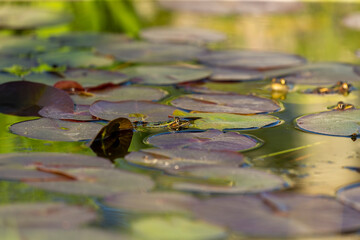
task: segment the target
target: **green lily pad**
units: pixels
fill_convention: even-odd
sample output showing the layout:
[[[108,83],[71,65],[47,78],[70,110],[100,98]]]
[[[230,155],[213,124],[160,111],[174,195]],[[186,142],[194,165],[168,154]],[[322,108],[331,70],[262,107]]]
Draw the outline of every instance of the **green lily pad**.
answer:
[[[185,82],[201,80],[206,78],[210,76],[211,72],[209,69],[197,67],[191,67],[179,66],[173,65],[175,66],[143,66],[127,68],[121,71],[131,77],[141,80],[140,84],[141,83],[148,84],[163,85],[176,84]]]
[[[0,84],[13,81],[17,81],[21,80],[21,78],[17,76],[7,72],[1,71],[0,72]]]
[[[0,228],[9,227],[15,227],[19,229],[48,228],[57,229],[75,228],[78,226],[88,223],[96,219],[95,213],[89,209],[77,206],[72,206],[61,203],[25,203],[21,204],[15,204],[5,205],[0,207]]]
[[[228,113],[245,114],[249,114],[268,113],[275,112],[280,110],[280,106],[273,100],[255,96],[250,95],[230,94],[190,94],[181,96],[171,101],[171,104],[176,107],[185,109],[193,111],[206,112]]]
[[[135,237],[142,239],[151,239],[156,240],[160,239],[175,240],[179,239],[196,240],[201,240],[222,239],[226,237],[226,231],[220,227],[204,222],[197,220],[190,220],[185,218],[173,216],[171,217],[162,218],[160,217],[152,217],[140,219],[132,223],[131,229]]]
[[[215,81],[249,81],[260,80],[264,79],[264,75],[259,71],[255,70],[245,69],[227,68],[221,67],[212,67],[210,68],[213,72],[211,76],[210,75],[210,80]]]
[[[202,44],[214,42],[219,42],[225,40],[226,38],[225,34],[212,30],[207,29],[191,28],[185,28],[177,27],[179,28],[171,27],[154,27],[152,28],[145,29],[140,32],[141,37],[149,41],[155,42],[172,43],[185,43]]]
[[[70,194],[100,197],[104,197],[125,192],[144,192],[148,191],[154,187],[154,183],[151,178],[145,175],[138,174],[118,169],[106,169],[84,168],[78,168],[76,169],[63,169],[62,171],[67,174],[72,176],[78,180],[76,181],[68,181],[46,182],[27,183],[34,187],[40,188],[45,190]]]
[[[220,130],[229,129],[257,129],[265,127],[274,126],[281,123],[280,119],[276,117],[268,115],[259,115],[261,114],[253,115],[241,115],[222,113],[189,113],[178,110],[175,110],[173,115],[182,118],[192,118],[196,119],[192,125],[192,127],[203,129],[216,129]]]
[[[120,210],[123,212],[135,213],[150,214],[159,214],[182,213],[189,213],[188,210],[191,205],[197,202],[197,199],[189,195],[179,193],[159,192],[154,192],[150,193],[125,193],[112,196],[105,198],[104,203],[107,207],[110,207],[114,209]]]
[[[303,64],[307,61],[300,56],[282,53],[270,52],[266,52],[246,50],[225,50],[221,51],[215,51],[204,54],[199,58],[199,61],[207,65],[213,66],[224,67],[244,68],[251,69],[263,70],[281,68],[289,67]]]
[[[51,11],[47,9],[37,8],[27,6],[11,5],[2,5],[0,8],[0,28],[5,29],[24,30],[29,29],[33,29],[41,27],[53,25],[60,24],[68,22],[71,18],[67,15],[63,13],[59,12]]]
[[[131,163],[164,170],[181,170],[181,169],[195,166],[204,165],[231,166],[238,167],[244,163],[244,159],[243,155],[237,152],[227,151],[212,151],[197,149],[160,149],[152,148],[150,149],[144,149],[140,151],[136,152],[132,152],[125,156],[125,160]]]
[[[296,126],[302,130],[314,133],[329,135],[334,136],[350,136],[354,134],[359,136],[360,126],[360,121],[359,123],[360,115],[360,109],[351,109],[347,110],[336,110],[317,113],[306,115],[296,119]]]
[[[112,101],[114,102],[118,101],[137,100],[151,101],[155,101],[159,100],[163,98],[167,95],[166,91],[160,89],[148,87],[126,86],[121,86],[117,87],[107,88],[101,90],[91,91],[91,95],[83,95],[79,94],[71,95],[71,97],[75,104],[91,105],[93,103],[100,100]]]
[[[183,170],[185,171],[175,172],[186,174],[186,176],[190,176],[206,180],[212,180],[213,182],[208,184],[204,183],[178,182],[174,183],[172,187],[177,190],[194,192],[211,193],[226,193],[230,194],[249,193],[258,193],[282,189],[289,186],[285,180],[278,176],[264,171],[246,168],[237,168],[222,166],[204,166],[202,167],[196,167]],[[218,181],[218,185],[211,184]]]
[[[75,122],[58,120],[46,118],[40,118],[40,119],[25,121],[14,124],[10,126],[9,130],[13,133],[18,135],[36,139],[39,139],[53,141],[76,141],[89,140],[95,137],[102,127],[102,125],[96,123],[86,122]]]
[[[141,42],[130,42],[132,43],[114,44],[112,45],[98,46],[97,49],[100,53],[111,55],[115,57],[118,61],[140,63],[165,63],[183,61],[193,60],[206,51],[204,49],[196,46],[176,44],[153,43]]]
[[[114,62],[114,60],[108,57],[97,55],[89,51],[73,51],[69,52],[52,52],[38,55],[39,62],[47,64],[53,66],[63,66],[75,68],[78,67],[100,67],[111,66]]]
[[[52,43],[46,40],[33,37],[27,37],[3,36],[1,37],[0,38],[0,54],[4,56],[15,56],[33,54],[46,51],[58,49],[58,45],[54,43]],[[1,15],[0,18],[1,20]]]
[[[14,66],[18,66],[22,68],[23,69],[29,69],[33,67],[37,66],[37,64],[35,60],[26,58],[22,58],[10,56],[0,56],[0,69],[10,68]]]
[[[62,46],[79,47],[89,47],[102,46],[110,44],[118,44],[124,42],[128,42],[129,38],[122,34],[108,33],[86,32],[73,32],[49,37],[50,41],[56,42]]]

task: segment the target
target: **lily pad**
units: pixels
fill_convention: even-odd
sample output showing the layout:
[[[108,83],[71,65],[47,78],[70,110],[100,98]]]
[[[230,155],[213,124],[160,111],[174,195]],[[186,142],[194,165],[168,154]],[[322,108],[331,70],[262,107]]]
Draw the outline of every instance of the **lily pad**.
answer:
[[[296,120],[297,127],[298,127],[302,130],[314,133],[336,136],[350,136],[354,134],[359,136],[360,126],[359,120],[360,116],[360,109],[350,109],[348,110],[336,110],[317,113],[306,115],[301,117]]]
[[[75,68],[80,67],[101,67],[110,66],[114,63],[113,59],[108,57],[97,55],[89,51],[73,51],[69,52],[52,52],[38,55],[39,62],[47,64],[51,66],[63,66]]]
[[[61,203],[26,203],[22,204],[17,204],[5,205],[0,207],[0,227],[15,227],[21,229],[46,228],[71,229],[95,220],[96,216],[94,212],[89,209],[77,206],[72,206]]]
[[[209,69],[197,67],[174,66],[168,65],[170,66],[142,66],[127,68],[121,71],[131,77],[141,80],[140,84],[141,83],[147,84],[164,85],[176,84],[180,83],[205,79],[211,75],[211,71]]]
[[[90,106],[90,113],[94,116],[100,118],[100,119],[111,120],[121,117],[128,118],[133,122],[138,121],[155,122],[168,120],[168,116],[172,114],[176,108],[166,105],[156,103],[148,101],[126,101],[114,102],[102,101],[98,101]]]
[[[17,66],[21,67],[23,69],[29,69],[33,67],[37,66],[37,64],[35,60],[26,58],[22,58],[10,56],[0,56],[0,69],[11,68],[9,67]]]
[[[147,138],[146,142],[157,147],[167,149],[196,149],[212,151],[212,150],[245,151],[259,146],[259,141],[247,135],[243,135],[236,132],[224,132],[217,130],[209,130],[205,131],[189,131],[169,133],[158,134],[151,136]]]
[[[215,51],[204,54],[200,57],[199,56],[199,61],[207,65],[222,67],[227,67],[242,68],[262,70],[281,68],[289,67],[303,64],[307,61],[300,56],[282,53],[270,52],[266,52],[246,50],[225,50],[221,51]]]
[[[273,100],[255,96],[248,95],[232,94],[190,94],[181,96],[172,101],[171,100],[171,104],[176,107],[185,109],[193,111],[206,112],[230,113],[243,114],[249,114],[268,113],[275,112],[280,110],[280,106]]]
[[[143,149],[137,152],[132,152],[125,156],[125,160],[131,163],[137,164],[164,170],[180,170],[184,168],[202,165],[232,166],[237,167],[244,163],[244,156],[240,153],[229,151],[213,151],[194,149],[155,149]]]
[[[139,192],[139,193],[148,191],[154,187],[154,183],[150,177],[117,169],[102,169],[78,168],[76,169],[64,169],[63,172],[74,177],[78,180],[76,181],[41,182],[29,183],[32,186],[50,191],[79,195],[102,197],[110,196],[116,194],[126,192]]]
[[[336,194],[337,198],[338,199],[343,203],[352,207],[358,210],[360,210],[360,191],[359,184],[354,184],[347,186],[338,190]]]
[[[0,28],[5,29],[21,30],[32,29],[47,26],[65,23],[72,19],[67,15],[63,13],[59,12],[51,11],[47,9],[37,8],[27,6],[9,5],[3,5],[0,9]]]
[[[179,239],[196,240],[222,239],[226,237],[226,231],[219,227],[202,221],[196,220],[192,220],[180,217],[174,216],[164,218],[158,217],[152,217],[140,219],[132,223],[131,229],[135,237],[146,240],[156,240],[160,239],[175,240]]]
[[[125,193],[112,196],[108,197],[104,200],[104,204],[109,207],[117,209],[123,212],[135,213],[150,214],[160,214],[183,213],[189,213],[188,210],[190,206],[198,201],[198,200],[190,195],[181,194],[179,193],[157,192],[150,193]]]
[[[246,129],[256,129],[265,127],[274,126],[281,123],[280,119],[276,117],[268,115],[241,115],[222,113],[189,113],[178,110],[175,110],[173,115],[182,118],[192,118],[196,119],[192,125],[192,127],[203,129],[216,129],[220,130],[229,129],[237,129],[241,130]]]
[[[49,37],[50,41],[56,42],[62,46],[79,47],[89,47],[102,46],[110,44],[118,44],[129,41],[129,38],[122,34],[108,33],[86,32],[73,32]]]
[[[17,76],[10,73],[4,71],[0,71],[0,84],[13,81],[17,81],[21,80],[21,78]]]
[[[71,181],[74,180],[66,176],[58,174],[54,174],[50,172],[38,171],[35,166],[26,167],[11,165],[10,166],[0,167],[0,179],[3,180],[11,181],[32,182],[54,181]]]
[[[64,79],[62,74],[54,71],[47,71],[43,72],[32,72],[24,76],[23,75],[23,79],[27,81],[39,83],[44,84],[51,86],[53,86],[55,83]]]
[[[227,68],[221,67],[213,67],[211,68],[210,68],[213,72],[211,76],[210,75],[210,80],[215,81],[251,81],[264,79],[264,75],[259,71],[255,70],[245,69]]]
[[[162,62],[165,63],[183,61],[194,60],[201,54],[205,52],[205,49],[196,46],[177,44],[151,43],[143,42],[133,42],[129,43],[117,44],[112,45],[98,46],[97,49],[100,53],[111,55],[115,57],[118,61],[140,63],[158,63]]]
[[[360,229],[360,212],[340,203],[331,197],[281,193],[277,194],[262,194],[258,196],[231,196],[212,198],[199,203],[192,206],[192,209],[197,216],[206,220],[214,224],[218,224],[231,230],[250,237],[270,237],[275,238],[332,234],[354,231]]]
[[[65,111],[50,107],[43,108],[43,109],[39,111],[39,113],[42,117],[47,118],[57,119],[64,120],[86,121],[93,121],[97,119],[90,114],[89,109],[90,105],[75,105],[74,110],[70,111]]]
[[[91,105],[93,103],[100,100],[113,101],[137,100],[150,101],[155,101],[159,100],[163,98],[167,95],[166,91],[160,89],[148,87],[126,86],[115,87],[107,88],[100,90],[88,92],[91,94],[85,95],[81,94],[70,95],[75,104]]]
[[[74,122],[58,120],[46,118],[40,118],[40,119],[25,121],[14,124],[10,126],[9,130],[13,133],[18,135],[36,139],[39,139],[53,141],[80,141],[93,139],[103,126],[97,123],[83,122]]]
[[[144,29],[140,34],[142,38],[153,42],[176,43],[185,43],[202,44],[214,42],[219,42],[225,40],[226,38],[225,34],[212,30],[207,29],[191,28],[185,28],[177,27],[179,28],[169,27],[154,27],[152,28]]]
[[[25,81],[16,81],[5,83],[0,85],[0,111],[1,113],[17,115],[22,116],[39,116],[39,111],[41,110],[44,112],[51,109],[56,109],[57,111],[68,112],[72,112],[74,108],[74,104],[69,95],[65,92],[56,88],[48,86],[44,84],[36,83]]]
[[[185,191],[209,193],[227,193],[231,194],[248,193],[257,193],[282,189],[288,186],[288,183],[280,177],[276,175],[263,171],[254,169],[244,168],[238,168],[222,166],[209,166],[207,167],[196,167],[183,170],[183,173],[190,176],[206,180],[212,180],[212,183],[219,181],[218,185],[202,183],[180,182],[174,183],[172,187],[177,190]]]
[[[37,53],[52,50],[54,50],[58,48],[58,44],[52,43],[46,40],[33,37],[29,37],[21,36],[23,37],[7,36],[3,36],[1,37],[0,38],[0,54],[4,56],[14,56],[34,54]]]

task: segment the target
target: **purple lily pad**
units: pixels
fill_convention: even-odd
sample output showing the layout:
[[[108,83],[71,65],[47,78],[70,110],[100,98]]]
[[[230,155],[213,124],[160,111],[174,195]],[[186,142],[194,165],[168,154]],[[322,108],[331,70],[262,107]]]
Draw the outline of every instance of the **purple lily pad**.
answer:
[[[138,79],[144,84],[163,85],[175,84],[192,81],[196,81],[204,79],[210,76],[211,72],[209,69],[192,66],[193,67],[187,66],[178,66],[174,65],[174,66],[168,65],[170,66],[140,66],[136,67],[126,68],[121,72],[123,72],[131,77]]]
[[[23,116],[39,116],[38,112],[44,107],[58,110],[64,112],[72,112],[74,108],[73,102],[67,93],[61,90],[43,84],[24,81],[17,81],[5,83],[0,85],[0,112],[3,113],[16,115]]]
[[[169,120],[168,116],[172,114],[176,108],[170,106],[147,101],[126,101],[114,102],[102,101],[98,101],[90,106],[90,112],[92,115],[101,119],[109,120],[113,120],[119,117],[129,118],[132,122],[139,121],[153,122],[164,121]]]
[[[24,167],[13,165],[9,165],[11,166],[0,167],[0,179],[3,180],[13,181],[30,182],[34,182],[55,181],[72,181],[72,179],[65,176],[60,175],[51,173],[49,172],[39,171],[33,166],[28,167]]]
[[[205,112],[217,112],[226,113],[247,114],[251,114],[266,113],[275,112],[280,110],[280,106],[273,100],[255,96],[248,95],[232,94],[191,94],[187,95],[181,96],[180,97],[172,101],[171,104],[176,107],[194,111]]]
[[[357,183],[344,187],[337,191],[336,195],[338,200],[345,204],[350,206],[360,211],[360,191],[359,184]]]
[[[112,45],[98,46],[97,49],[100,53],[114,56],[118,61],[130,62],[143,63],[156,63],[163,62],[165,63],[182,61],[193,60],[197,58],[201,54],[205,52],[205,49],[195,46],[190,45],[174,44],[155,43],[139,42],[130,42],[132,43],[114,44]]]
[[[58,120],[46,118],[40,118],[40,119],[25,121],[14,124],[10,126],[9,130],[13,133],[18,135],[36,139],[39,139],[53,141],[76,141],[89,140],[94,138],[101,129],[102,125],[96,123],[86,122],[75,122]]]
[[[345,232],[354,231],[360,228],[360,212],[338,202],[334,198],[322,196],[317,196],[294,194],[278,193],[280,194],[262,194],[258,196],[233,196],[219,197],[206,200],[192,206],[192,209],[195,215],[208,221],[228,228],[233,231],[249,236],[260,237],[274,237],[272,238],[303,236],[307,236],[323,234],[333,234]]]
[[[202,44],[214,42],[219,42],[225,40],[226,36],[219,32],[211,30],[205,29],[192,28],[188,28],[160,27],[154,27],[152,28],[146,29],[141,32],[141,37],[149,41],[155,42],[172,43],[185,43]]]
[[[194,149],[157,149],[144,149],[140,151],[136,152],[132,152],[124,157],[128,162],[140,165],[143,165],[164,170],[180,170],[184,168],[202,165],[231,166],[237,167],[244,163],[244,156],[240,153],[229,151],[213,151]]]
[[[153,214],[164,213],[162,214],[179,213],[189,213],[189,207],[197,202],[198,200],[190,195],[181,194],[179,193],[157,192],[153,192],[151,193],[125,193],[112,196],[108,197],[104,200],[104,204],[109,207],[132,213]]]
[[[215,81],[248,81],[259,80],[264,79],[264,76],[260,71],[247,69],[225,68],[221,67],[213,67],[215,68],[210,68],[213,72],[211,76],[210,75],[210,80]]]
[[[154,183],[151,178],[145,175],[138,174],[117,169],[76,168],[78,169],[63,169],[62,171],[67,174],[76,178],[78,180],[76,181],[41,182],[29,183],[32,186],[50,191],[65,193],[70,194],[103,197],[125,192],[137,192],[139,193],[148,191],[154,187]]]
[[[0,225],[2,228],[7,227],[13,227],[15,223],[17,228],[22,229],[44,228],[65,229],[75,228],[84,224],[89,223],[96,219],[96,214],[91,210],[83,207],[66,205],[62,203],[26,203],[22,204],[17,204],[5,205],[0,207],[0,217],[1,221]]]
[[[236,194],[243,193],[257,193],[282,189],[288,187],[288,184],[285,180],[278,176],[264,171],[246,168],[237,168],[225,166],[205,166],[201,167],[197,167],[181,170],[176,172],[177,174],[181,173],[195,178],[195,180],[203,179],[205,182],[201,183],[197,182],[175,182],[172,187],[177,190],[194,192],[211,193]],[[212,182],[207,183],[208,180],[212,180]],[[213,184],[218,182],[220,184]]]
[[[90,105],[75,105],[75,107],[73,111],[69,112],[65,112],[61,110],[55,108],[49,107],[43,108],[43,109],[39,111],[39,113],[42,117],[56,119],[65,120],[86,121],[93,121],[96,119],[90,114],[89,109]]]
[[[236,132],[224,132],[217,130],[208,130],[201,132],[202,131],[192,132],[187,131],[171,133],[159,134],[154,135],[147,138],[146,142],[157,147],[167,149],[196,149],[212,151],[212,150],[237,151],[243,151],[251,149],[256,147],[260,145],[259,141],[246,135],[243,135]]]
[[[85,95],[80,94],[70,95],[75,104],[91,105],[93,103],[100,100],[111,101],[137,100],[150,101],[155,101],[159,100],[163,98],[167,95],[167,92],[161,89],[154,88],[150,87],[123,86],[118,86],[120,87],[115,87],[107,88],[100,90],[88,92],[91,94]]]
[[[314,133],[336,136],[344,136],[359,135],[360,127],[359,123],[360,113],[360,109],[351,109],[347,110],[336,110],[317,113],[306,115],[296,119],[297,128],[298,127],[302,130]]]
[[[221,51],[215,51],[207,53],[199,57],[200,62],[212,66],[225,67],[242,68],[262,70],[282,68],[300,65],[305,63],[307,61],[300,56],[282,53],[268,52],[255,51],[247,50],[225,50]]]

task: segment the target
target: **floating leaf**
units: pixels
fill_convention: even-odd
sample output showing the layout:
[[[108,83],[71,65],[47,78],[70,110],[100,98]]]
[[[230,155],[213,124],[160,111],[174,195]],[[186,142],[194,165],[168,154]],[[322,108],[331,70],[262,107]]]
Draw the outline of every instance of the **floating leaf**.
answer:
[[[229,193],[233,194],[244,193],[257,193],[267,191],[279,190],[288,186],[287,182],[278,176],[267,172],[254,169],[244,168],[238,168],[222,166],[211,166],[207,167],[197,167],[186,169],[182,172],[187,175],[206,180],[212,180],[212,182],[208,184],[205,183],[177,182],[173,184],[173,188],[177,190],[196,192],[213,193]],[[218,185],[210,184],[218,182],[220,183]]]
[[[184,82],[195,81],[199,80],[204,79],[210,76],[211,72],[210,70],[204,68],[200,68],[180,66],[142,66],[127,68],[122,71],[126,74],[134,78],[141,80],[141,83],[148,84],[163,85],[176,84]]]
[[[264,78],[264,76],[260,71],[247,69],[226,68],[217,67],[213,67],[211,68],[210,68],[213,72],[211,76],[210,75],[210,80],[215,81],[247,81],[260,80]]]
[[[252,116],[245,115],[241,115],[221,113],[189,113],[178,110],[175,110],[173,115],[182,118],[192,118],[196,119],[192,125],[193,127],[201,129],[216,129],[220,130],[229,129],[256,129],[265,127],[274,126],[282,122],[276,117],[268,115],[250,115]]]
[[[206,29],[190,28],[183,28],[177,27],[179,28],[169,27],[155,27],[142,30],[140,34],[142,38],[153,42],[174,43],[184,43],[203,44],[213,42],[219,42],[225,40],[226,36],[219,32],[211,30]]]
[[[2,5],[0,9],[0,17],[1,21],[0,24],[0,28],[5,29],[24,30],[29,29],[33,29],[45,26],[60,24],[68,22],[71,18],[63,13],[47,10],[48,9],[29,7],[30,6],[8,5]]]
[[[5,83],[0,85],[0,112],[3,113],[16,115],[23,116],[39,116],[38,112],[41,110],[45,111],[49,108],[64,112],[72,112],[74,107],[73,102],[67,93],[61,90],[42,84],[38,83],[34,83],[26,81],[16,81]]]
[[[199,55],[206,50],[196,46],[176,44],[153,43],[141,42],[130,42],[132,43],[114,44],[112,45],[98,46],[97,49],[100,53],[107,54],[114,56],[118,61],[130,62],[143,63],[155,63],[162,62],[166,63],[171,62],[184,61],[196,59]]]
[[[357,183],[345,187],[338,190],[336,194],[338,199],[343,203],[352,207],[358,210],[360,210],[360,191],[359,184]]]
[[[32,182],[54,181],[69,181],[74,180],[69,177],[63,175],[50,173],[51,172],[45,172],[36,170],[36,168],[32,166],[33,167],[26,168],[19,166],[7,166],[3,167],[0,167],[0,179],[3,180],[13,181]]]
[[[170,102],[173,106],[189,110],[203,112],[233,113],[240,114],[251,114],[266,113],[275,112],[280,110],[280,106],[273,100],[255,96],[248,95],[232,94],[191,94],[187,95],[183,95]]]
[[[170,217],[163,218],[159,217],[153,217],[140,219],[134,222],[131,228],[134,235],[140,239],[155,240],[161,239],[174,240],[178,239],[197,240],[220,239],[226,238],[226,234],[225,230],[217,226],[204,222],[197,220],[190,220],[185,218],[174,216]]]
[[[218,224],[238,233],[249,236],[258,237],[276,238],[317,235],[324,234],[333,234],[345,232],[355,231],[360,228],[360,213],[353,209],[336,201],[336,200],[330,197],[280,193],[278,194],[264,194],[257,196],[232,196],[212,198],[198,203],[192,206],[192,209],[197,216],[206,220],[214,224]]]
[[[41,182],[33,183],[28,183],[32,186],[51,191],[70,194],[103,197],[109,196],[124,192],[145,192],[153,188],[154,184],[150,177],[117,169],[96,169],[84,168],[82,169],[64,169],[63,172],[74,177],[78,180],[76,181]]]
[[[205,131],[199,131],[193,132],[187,131],[170,133],[158,134],[151,136],[147,139],[147,143],[148,143],[157,147],[168,149],[175,148],[182,149],[186,149],[215,150],[242,151],[254,148],[258,146],[259,142],[252,138],[247,135],[243,135],[236,132],[224,132],[217,130],[209,130]]]
[[[50,41],[56,42],[63,46],[80,47],[87,47],[102,46],[110,44],[120,44],[120,43],[129,41],[128,37],[122,34],[108,33],[86,32],[73,32],[71,33],[67,33],[50,37]]]
[[[6,56],[4,57],[0,57],[0,69],[1,69],[9,68],[15,66],[19,66],[23,69],[29,69],[33,67],[37,66],[37,65],[36,61],[32,59],[15,57],[10,56]],[[19,78],[16,79],[19,80]],[[1,79],[0,81],[2,82]]]
[[[38,39],[33,37],[29,37],[21,36],[23,37],[7,36],[4,36],[0,37],[0,53],[1,55],[10,56],[15,56],[33,54],[40,52],[42,52],[48,50],[54,50],[58,48],[58,45],[43,39]],[[0,16],[1,14],[2,9],[0,7]]]
[[[90,144],[90,148],[98,155],[96,156],[104,157],[113,160],[117,158],[124,157],[128,152],[129,147],[131,143],[133,134],[133,126],[131,122],[126,118],[118,118],[113,120],[103,127],[92,141]]]
[[[72,51],[70,52],[53,52],[42,54],[38,56],[40,62],[45,63],[52,66],[63,66],[75,68],[78,67],[103,67],[112,65],[114,62],[114,60],[108,57],[97,55],[89,51]]]
[[[4,71],[0,71],[0,84],[13,81],[17,81],[21,80],[21,78],[17,76],[10,73]]]
[[[95,102],[99,100],[114,101],[137,100],[151,101],[155,101],[159,100],[163,98],[167,95],[166,91],[160,89],[148,87],[126,86],[121,86],[117,87],[112,87],[94,91],[88,92],[91,93],[87,95],[79,93],[81,94],[70,95],[73,100],[75,104],[79,104],[90,105]]]
[[[128,193],[120,194],[108,197],[104,201],[104,205],[126,212],[134,213],[151,214],[157,214],[184,213],[188,213],[188,208],[193,204],[197,202],[197,199],[189,195],[182,194],[178,193],[158,192],[154,192],[150,193]]]
[[[63,75],[60,73],[53,71],[46,71],[44,72],[32,72],[28,74],[23,77],[26,81],[34,82],[44,84],[51,86],[52,86],[59,81],[60,81],[64,80]]]
[[[137,121],[155,122],[168,120],[168,116],[171,115],[176,108],[169,106],[147,101],[126,101],[114,102],[102,101],[98,101],[90,106],[90,113],[94,116],[100,118],[100,119],[111,120],[121,117],[127,118],[131,120],[132,122]]]
[[[244,163],[244,158],[242,154],[236,152],[226,151],[213,151],[194,149],[143,149],[137,152],[132,152],[124,157],[129,162],[140,165],[144,165],[150,167],[166,170],[180,170],[184,168],[202,165],[221,165],[232,166],[237,167]]]
[[[13,133],[18,135],[36,139],[39,139],[53,141],[79,141],[93,139],[103,126],[97,123],[83,122],[74,122],[66,121],[44,118],[39,119],[33,120],[16,123],[10,126],[9,130]]]
[[[354,134],[359,135],[360,128],[360,124],[359,120],[360,116],[360,109],[350,109],[348,110],[336,110],[317,113],[306,115],[301,117],[296,120],[297,128],[298,126],[301,130],[308,131],[314,133],[336,136],[350,136]]]
[[[246,50],[225,50],[221,51],[215,51],[204,54],[199,58],[200,62],[209,65],[223,67],[246,68],[251,69],[264,70],[271,69],[282,68],[299,65],[304,63],[307,61],[300,56],[282,53],[270,52],[266,52]]]
[[[39,111],[39,113],[42,117],[56,119],[65,120],[86,121],[92,121],[97,120],[90,114],[89,109],[89,105],[75,105],[74,110],[68,112],[60,110],[55,108],[49,107],[43,108],[43,109]]]
[[[15,227],[18,229],[22,229],[29,228],[27,229],[39,228],[70,229],[90,222],[96,219],[95,213],[89,209],[77,206],[72,206],[61,203],[24,203],[22,204],[17,204],[5,205],[0,207],[0,227]]]

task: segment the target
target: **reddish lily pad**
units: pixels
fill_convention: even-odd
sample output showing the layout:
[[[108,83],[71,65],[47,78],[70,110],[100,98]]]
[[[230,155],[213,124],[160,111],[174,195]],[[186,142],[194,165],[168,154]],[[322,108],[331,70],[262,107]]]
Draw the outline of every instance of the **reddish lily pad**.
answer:
[[[69,52],[52,52],[38,55],[39,62],[47,64],[51,66],[63,66],[75,68],[80,67],[100,67],[111,66],[114,62],[114,60],[108,57],[97,55],[89,51],[73,51]]]
[[[355,231],[360,228],[360,212],[340,203],[333,198],[324,196],[316,196],[285,193],[277,194],[264,194],[257,196],[233,196],[219,197],[206,200],[192,206],[192,209],[197,216],[210,222],[216,224],[226,227],[231,230],[247,236],[260,237],[271,237],[275,238],[318,235],[323,234],[333,234],[345,232]]]
[[[0,227],[14,227],[14,223],[17,228],[22,229],[44,228],[65,229],[75,228],[79,226],[90,222],[96,220],[96,214],[91,210],[83,207],[66,205],[62,203],[26,203],[22,204],[17,204],[5,205],[0,207]]]
[[[201,80],[206,78],[210,76],[211,72],[210,70],[203,68],[196,67],[174,66],[168,65],[170,66],[142,66],[127,68],[122,71],[123,72],[131,77],[141,80],[141,83],[148,84],[163,85],[176,84],[185,82]]]
[[[157,63],[162,62],[166,63],[171,62],[184,61],[196,59],[199,55],[205,52],[204,49],[196,46],[176,44],[150,43],[144,42],[133,42],[129,43],[117,44],[112,45],[98,46],[97,49],[100,53],[111,55],[115,57],[119,61],[127,62],[146,63]]]
[[[132,152],[125,156],[125,160],[131,163],[137,164],[164,170],[180,170],[184,168],[202,165],[232,166],[237,167],[244,163],[244,156],[240,153],[229,151],[213,151],[194,149],[155,149],[144,149],[140,151],[136,152]]]
[[[208,166],[204,167],[195,167],[176,172],[186,174],[186,176],[191,176],[197,179],[204,179],[205,183],[179,182],[173,183],[173,188],[177,190],[194,192],[213,193],[227,193],[231,194],[246,193],[257,193],[282,189],[288,187],[288,184],[285,180],[278,176],[264,171],[246,168],[237,168],[225,166]],[[210,184],[205,182],[209,180],[213,180]],[[218,182],[220,184],[211,184]]]
[[[114,102],[102,101],[98,101],[91,105],[89,110],[92,115],[101,119],[112,120],[121,117],[127,118],[134,122],[137,121],[155,122],[168,120],[168,116],[171,115],[176,108],[170,106],[147,101],[126,101]]]
[[[73,111],[74,106],[73,102],[67,93],[61,90],[48,86],[44,84],[36,83],[25,81],[16,81],[5,83],[0,85],[0,112],[3,113],[16,115],[23,116],[39,116],[38,112],[45,107],[55,109],[59,111],[68,112]]]
[[[163,213],[161,214],[180,213],[188,213],[188,210],[191,205],[197,202],[197,199],[189,195],[182,194],[178,193],[158,192],[153,192],[151,193],[125,193],[112,196],[108,197],[104,200],[105,205],[126,212],[148,214],[155,214]]]
[[[255,70],[245,69],[227,68],[221,67],[212,67],[214,68],[210,68],[213,72],[211,76],[210,75],[210,80],[215,81],[251,81],[264,79],[264,75],[259,71]]]
[[[85,168],[81,169],[64,169],[63,172],[74,177],[78,180],[76,181],[41,182],[31,183],[29,184],[32,186],[50,191],[65,193],[70,194],[103,197],[125,192],[137,192],[139,193],[148,191],[154,187],[154,183],[149,176],[129,172],[117,169],[95,169]]]
[[[23,37],[7,36],[2,36],[4,37],[0,37],[0,54],[6,56],[15,56],[33,54],[41,52],[50,50],[54,50],[58,48],[58,44],[52,43],[46,40],[32,37],[28,37],[22,36]]]
[[[259,141],[246,135],[243,135],[236,132],[224,132],[217,130],[208,130],[206,131],[189,131],[169,133],[161,134],[157,134],[149,137],[146,142],[157,147],[168,149],[196,149],[212,151],[213,150],[243,151],[251,149],[260,145]]]
[[[180,96],[180,97],[172,101],[171,104],[176,107],[194,111],[205,112],[233,113],[240,114],[249,114],[268,113],[275,112],[280,110],[280,106],[273,100],[255,96],[248,95],[232,94],[190,94],[188,95]]]
[[[79,141],[88,140],[94,138],[99,131],[102,127],[102,125],[96,123],[84,122],[74,122],[58,120],[46,118],[40,118],[40,119],[25,121],[14,124],[10,126],[9,130],[13,133],[18,135],[36,139],[39,139],[53,141]]]
[[[92,91],[85,95],[80,93],[81,94],[70,95],[75,104],[91,105],[93,103],[100,100],[113,101],[137,100],[152,101],[156,101],[161,99],[167,95],[166,91],[160,89],[148,87],[126,86],[121,86],[117,87],[106,88],[101,90]]]
[[[227,67],[242,68],[262,70],[281,68],[289,67],[303,64],[307,61],[300,56],[282,53],[269,52],[265,52],[246,50],[225,50],[221,51],[215,51],[207,53],[198,58],[201,62],[207,65],[222,67]]]
[[[225,40],[226,36],[219,32],[213,30],[193,28],[183,28],[177,27],[179,28],[169,27],[155,27],[146,29],[141,32],[141,37],[145,39],[153,42],[176,43],[187,43],[202,44],[214,42],[219,42]]]
[[[296,119],[297,128],[298,127],[302,130],[314,133],[336,136],[344,136],[359,135],[360,128],[360,124],[359,120],[360,116],[360,109],[350,109],[348,110],[336,110],[317,113],[306,115]]]

